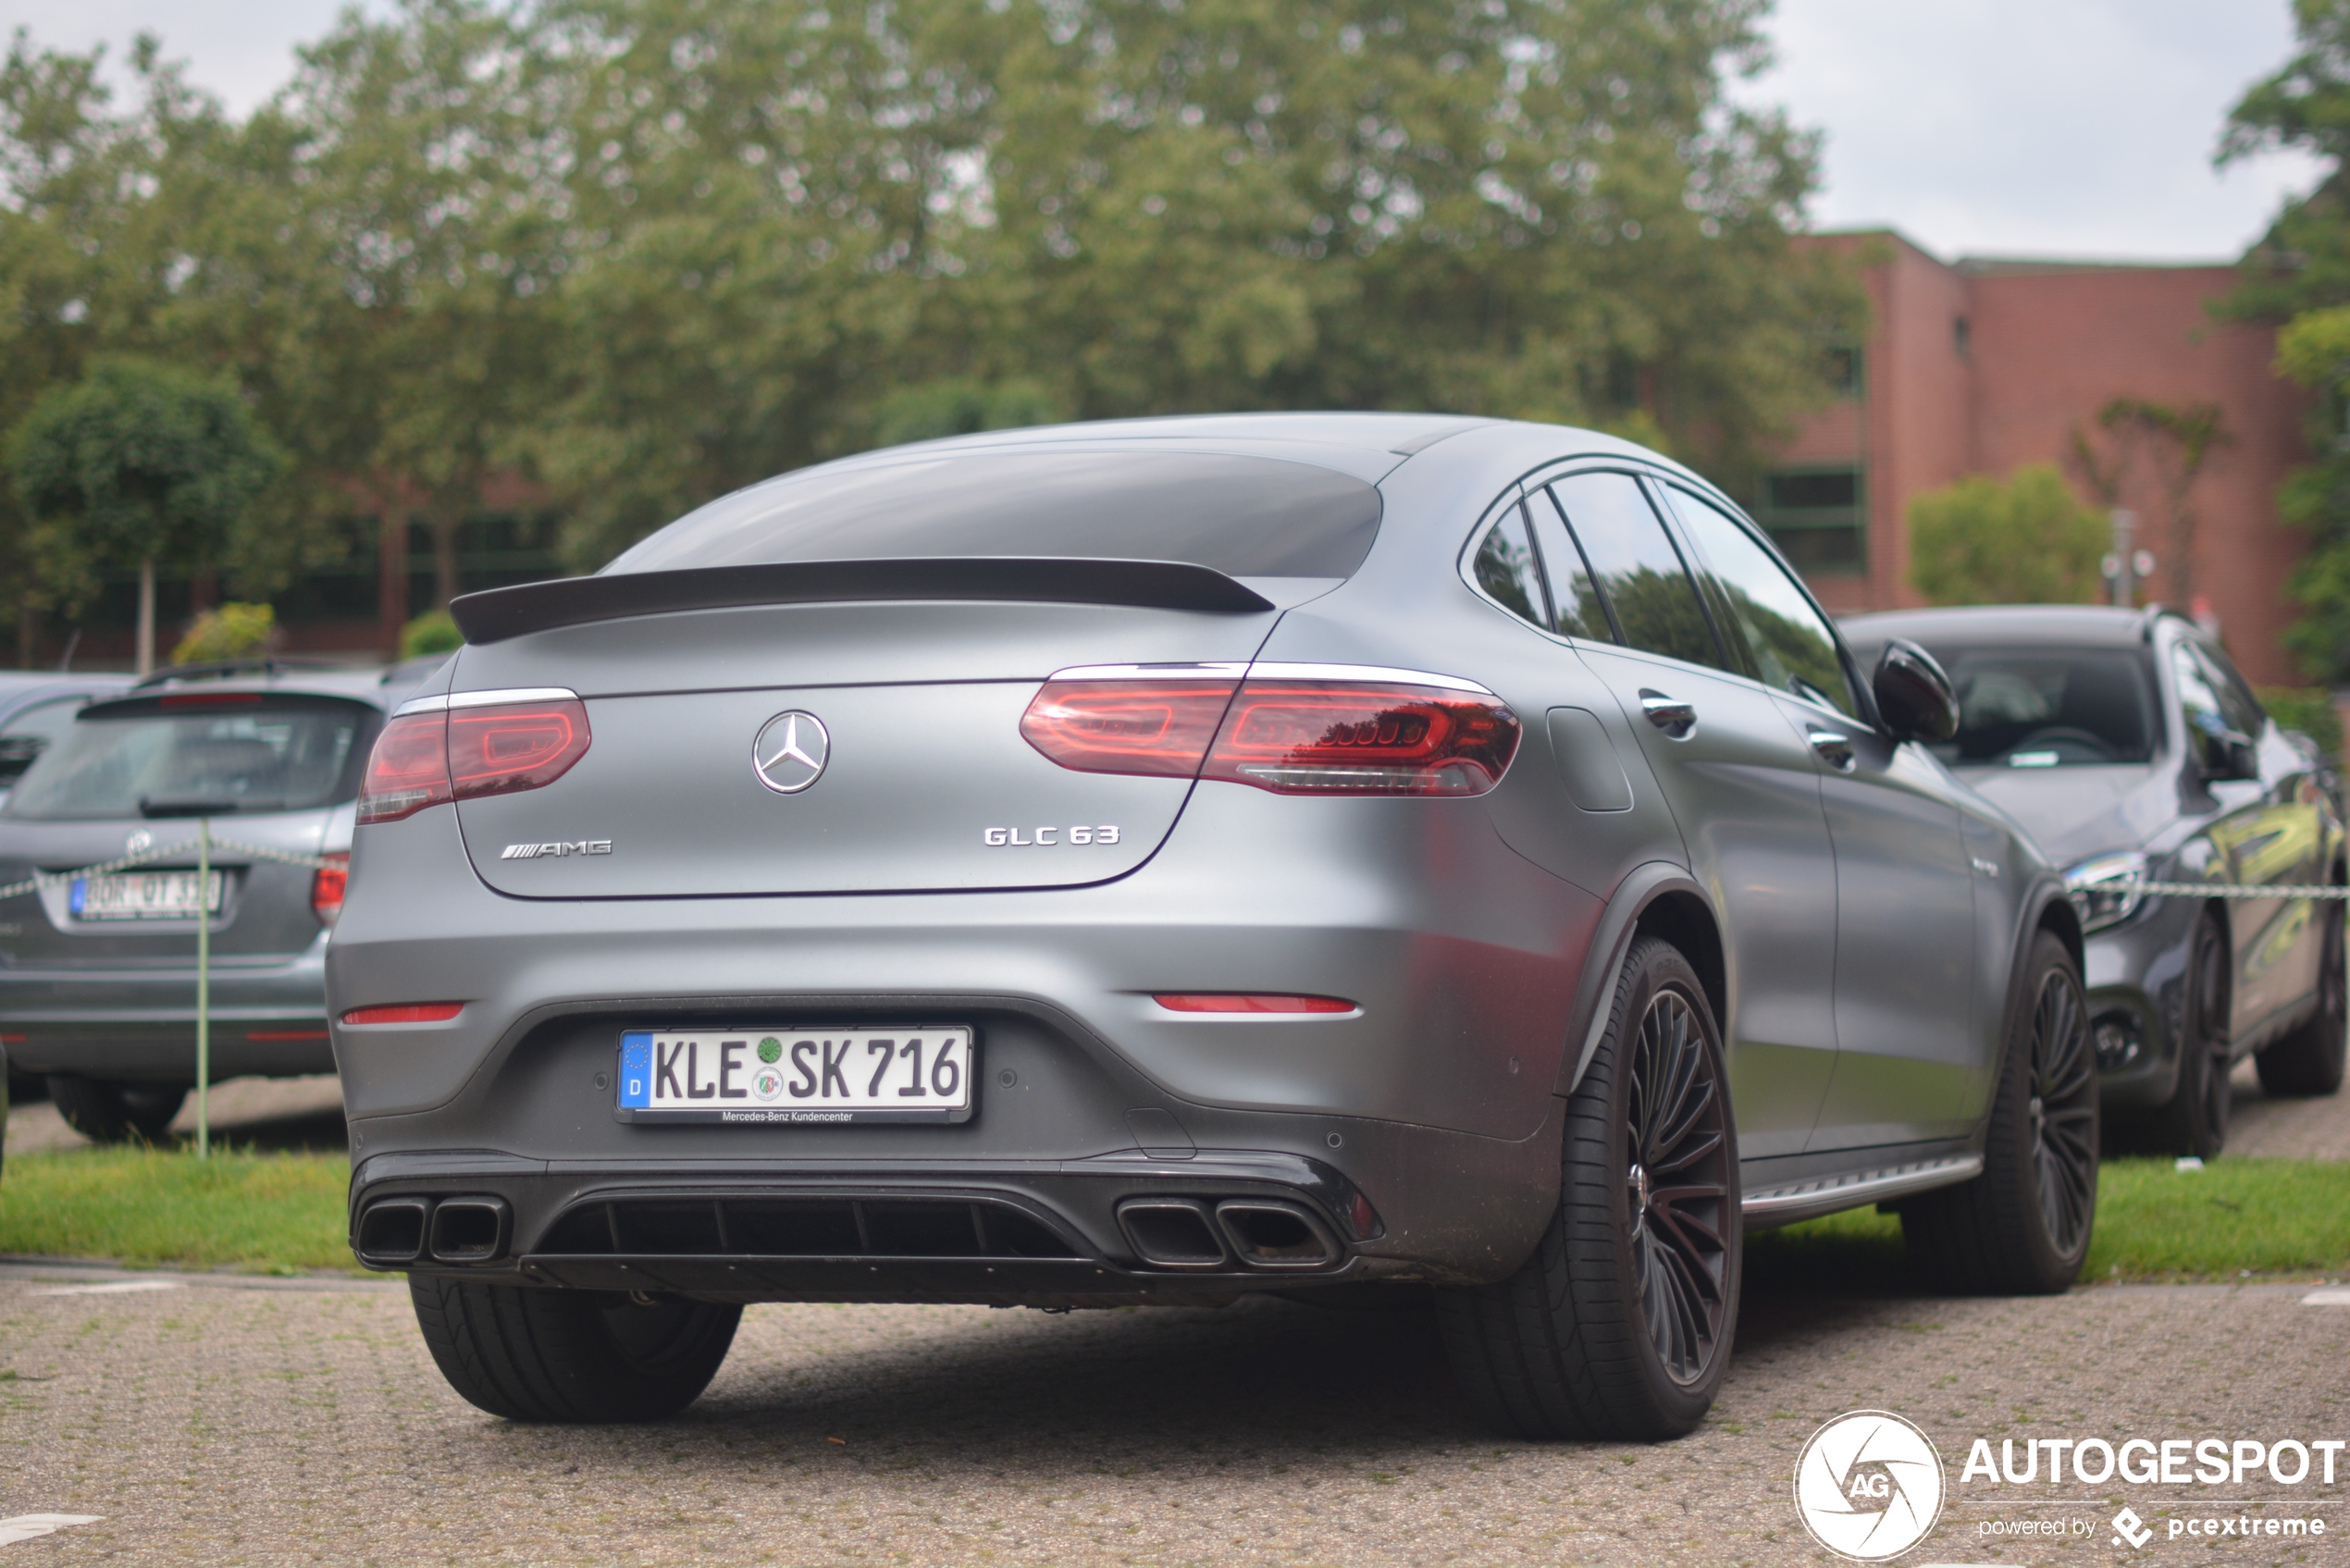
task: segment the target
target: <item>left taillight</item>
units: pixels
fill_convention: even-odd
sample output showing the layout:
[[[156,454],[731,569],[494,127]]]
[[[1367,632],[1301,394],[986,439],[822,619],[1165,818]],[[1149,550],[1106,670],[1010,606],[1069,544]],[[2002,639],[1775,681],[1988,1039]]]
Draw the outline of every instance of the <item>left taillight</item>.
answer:
[[[575,698],[462,706],[393,718],[376,740],[358,806],[357,821],[364,824],[397,821],[445,801],[538,789],[555,782],[588,751],[592,738],[584,703]]]
[[[1404,672],[1360,672],[1346,666],[1259,665],[1243,681],[1202,672],[1170,675],[1144,668],[1113,673],[1064,672],[1043,685],[1022,719],[1022,735],[1052,760],[1077,771],[1200,778],[1243,784],[1277,793],[1456,796],[1482,795],[1497,784],[1515,755],[1523,728],[1515,713],[1493,694],[1468,683]]]
[[[331,853],[321,858],[328,863],[315,870],[312,892],[312,903],[315,913],[323,925],[332,926],[340,916],[347,894],[349,857],[348,853]]]

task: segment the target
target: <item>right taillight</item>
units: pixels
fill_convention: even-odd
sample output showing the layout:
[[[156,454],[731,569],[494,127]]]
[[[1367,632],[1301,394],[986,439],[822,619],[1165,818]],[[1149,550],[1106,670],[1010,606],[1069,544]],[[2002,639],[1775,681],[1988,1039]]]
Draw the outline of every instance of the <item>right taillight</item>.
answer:
[[[457,698],[445,709],[394,717],[377,736],[356,811],[362,824],[396,821],[439,802],[542,788],[561,777],[588,750],[592,739],[584,703],[574,698],[471,705]]]
[[[1521,724],[1510,709],[1489,691],[1441,676],[1415,680],[1404,671],[1355,675],[1343,666],[1260,666],[1243,682],[1200,671],[1168,675],[1145,669],[1101,674],[1066,672],[1045,684],[1022,719],[1022,735],[1051,759],[1079,771],[1223,780],[1279,793],[1458,796],[1481,795],[1498,784],[1520,741]]]

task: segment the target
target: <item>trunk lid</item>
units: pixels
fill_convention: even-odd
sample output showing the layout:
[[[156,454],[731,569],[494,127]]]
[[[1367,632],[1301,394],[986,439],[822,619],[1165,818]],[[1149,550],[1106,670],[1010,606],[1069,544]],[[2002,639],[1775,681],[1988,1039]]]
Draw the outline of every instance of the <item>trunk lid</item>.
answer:
[[[712,609],[564,626],[464,650],[454,690],[569,687],[586,701],[591,739],[587,754],[550,786],[456,803],[467,853],[487,884],[512,896],[563,898],[876,893],[1070,886],[1122,875],[1146,860],[1172,827],[1190,792],[1189,780],[1079,773],[1052,763],[1021,737],[1020,720],[1044,679],[1071,665],[1248,661],[1268,635],[1279,610],[1235,613],[1075,604],[853,602]],[[774,720],[798,712],[798,759],[785,756],[763,783],[755,762],[774,759],[791,737],[776,729],[758,759],[753,744]],[[810,783],[806,758],[824,764]]]

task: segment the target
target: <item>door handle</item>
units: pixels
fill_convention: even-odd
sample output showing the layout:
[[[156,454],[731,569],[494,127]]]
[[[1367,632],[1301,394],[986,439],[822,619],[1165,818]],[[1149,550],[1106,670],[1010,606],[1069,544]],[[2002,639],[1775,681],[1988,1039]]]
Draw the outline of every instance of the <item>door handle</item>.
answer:
[[[1641,709],[1648,721],[1674,738],[1685,738],[1696,723],[1696,714],[1693,705],[1651,689],[1642,688],[1639,693]]]
[[[1851,771],[1856,764],[1854,748],[1849,737],[1841,733],[1814,728],[1808,731],[1809,743],[1817,754],[1839,771]]]

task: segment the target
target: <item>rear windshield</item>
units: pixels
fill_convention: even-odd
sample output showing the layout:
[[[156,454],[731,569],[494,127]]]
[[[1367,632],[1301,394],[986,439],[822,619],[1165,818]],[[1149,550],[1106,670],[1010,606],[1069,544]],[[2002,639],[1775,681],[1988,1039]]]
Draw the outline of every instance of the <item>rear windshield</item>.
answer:
[[[34,761],[6,801],[6,816],[47,821],[134,819],[151,811],[220,814],[292,810],[326,806],[355,797],[358,769],[377,714],[370,707],[327,698],[262,698],[254,694],[206,694],[102,704],[84,710],[59,740]]]
[[[671,524],[613,560],[607,574],[796,562],[970,557],[1028,557],[1168,561],[1204,566],[1230,576],[1345,578],[1361,564],[1376,534],[1380,510],[1378,491],[1359,479],[1308,463],[1223,454],[1013,451],[944,454],[891,463],[788,475],[721,499]]]
[[[1962,720],[1954,739],[1932,748],[1953,766],[1998,766],[2024,769],[2145,762],[2152,757],[2158,730],[2151,674],[2144,653],[2124,650],[1942,648],[1932,649],[1951,676],[1960,698]]]

